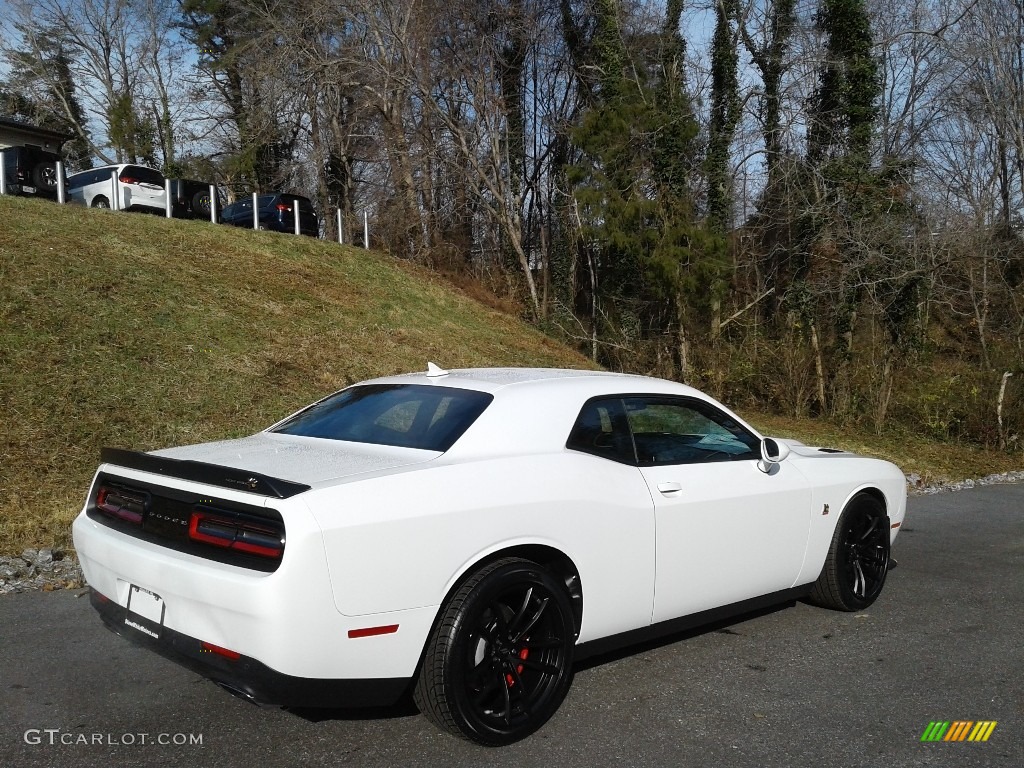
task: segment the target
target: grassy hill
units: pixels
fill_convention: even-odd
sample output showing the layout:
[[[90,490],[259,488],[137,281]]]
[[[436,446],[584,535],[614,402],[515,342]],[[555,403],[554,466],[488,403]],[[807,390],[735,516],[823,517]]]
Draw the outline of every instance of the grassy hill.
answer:
[[[79,509],[103,445],[145,449],[251,434],[316,398],[363,378],[425,368],[428,359],[447,367],[494,365],[590,367],[589,361],[510,316],[481,305],[427,271],[380,254],[302,238],[162,218],[58,206],[47,202],[0,196],[0,555],[16,553],[26,546],[70,545],[68,526]],[[918,435],[887,434],[883,437],[818,421],[745,413],[764,432],[886,457],[926,480],[959,479],[1021,469],[1020,455],[931,441]]]
[[[380,254],[313,240],[156,217],[57,206],[45,201],[0,197],[0,436],[0,555],[32,545],[69,544],[68,525],[79,509],[103,444],[144,450],[253,433],[320,396],[367,377],[423,369],[429,359],[445,367],[492,365],[592,367],[588,360],[511,317],[477,303],[425,271]]]

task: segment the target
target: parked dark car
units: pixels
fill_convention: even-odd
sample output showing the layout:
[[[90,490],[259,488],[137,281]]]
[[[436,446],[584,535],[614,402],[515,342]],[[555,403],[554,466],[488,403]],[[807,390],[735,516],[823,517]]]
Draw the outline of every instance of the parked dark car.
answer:
[[[8,194],[40,196],[56,200],[58,196],[56,163],[61,160],[59,155],[37,147],[27,146],[17,146],[4,149],[2,155]]]
[[[294,209],[296,202],[299,208],[300,228],[301,234],[315,237],[319,237],[319,221],[311,201],[307,198],[299,195],[283,193],[260,195],[257,198],[259,229],[290,233],[294,233],[295,222]],[[221,223],[242,227],[253,228],[254,223],[253,208],[253,200],[251,196],[227,205],[222,211],[219,219]]]

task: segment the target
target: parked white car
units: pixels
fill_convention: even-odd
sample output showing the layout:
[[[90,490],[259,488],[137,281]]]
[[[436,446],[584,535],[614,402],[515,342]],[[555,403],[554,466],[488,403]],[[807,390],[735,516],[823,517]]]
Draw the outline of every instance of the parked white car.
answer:
[[[410,691],[422,712],[442,729],[488,746],[508,744],[539,729],[557,710],[569,690],[575,660],[620,645],[802,596],[837,610],[863,610],[880,595],[890,564],[889,551],[906,514],[906,479],[888,462],[762,436],[730,410],[690,386],[646,377],[573,370],[487,369],[444,371],[431,364],[426,372],[378,379],[347,387],[251,437],[143,453],[107,448],[72,533],[96,609],[114,631],[168,656],[255,702],[310,706],[385,705]]]
[[[121,210],[141,210],[158,213],[165,212],[166,198],[164,177],[158,170],[141,165],[121,164],[102,166],[68,176],[68,197],[73,202],[96,208],[107,208],[116,207]],[[119,181],[119,197],[115,196],[113,176],[116,171]]]

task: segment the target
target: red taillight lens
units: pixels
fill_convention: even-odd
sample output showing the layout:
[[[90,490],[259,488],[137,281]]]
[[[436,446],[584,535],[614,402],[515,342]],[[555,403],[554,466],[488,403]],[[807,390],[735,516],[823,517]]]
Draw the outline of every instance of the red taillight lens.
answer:
[[[127,175],[123,175],[118,178],[122,183],[129,184],[134,184],[138,183],[138,179]]]
[[[235,651],[224,648],[208,642],[202,641],[200,646],[201,652],[208,653],[213,653],[224,657],[232,661],[236,661],[240,658],[241,654]]]
[[[134,524],[141,524],[146,508],[148,499],[145,494],[129,492],[119,488],[106,486],[101,486],[98,492],[96,500],[96,509],[106,514]]]
[[[292,211],[291,207],[285,204],[281,203],[280,203],[276,205],[276,209],[279,211]]]
[[[249,517],[223,511],[198,508],[192,511],[189,526],[189,537],[193,540],[220,547],[270,558],[280,558],[283,553],[284,545],[283,531],[269,522],[257,521]]]

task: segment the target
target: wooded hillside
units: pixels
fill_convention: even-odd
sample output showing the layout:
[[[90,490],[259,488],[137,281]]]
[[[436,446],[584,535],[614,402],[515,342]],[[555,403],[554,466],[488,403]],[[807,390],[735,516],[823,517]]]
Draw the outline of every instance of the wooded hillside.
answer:
[[[872,425],[881,432],[896,422],[935,437],[1020,450],[1024,349],[1024,251],[1020,237],[1024,185],[1024,8],[1017,0],[359,0],[326,3],[319,0],[11,0],[3,6],[9,71],[0,74],[0,112],[74,132],[68,151],[73,166],[120,160],[148,162],[169,173],[211,178],[235,195],[280,188],[304,192],[316,200],[332,237],[336,209],[352,234],[368,211],[377,245],[445,272],[472,275],[517,302],[530,322],[571,341],[602,365],[680,378],[733,402]]]

